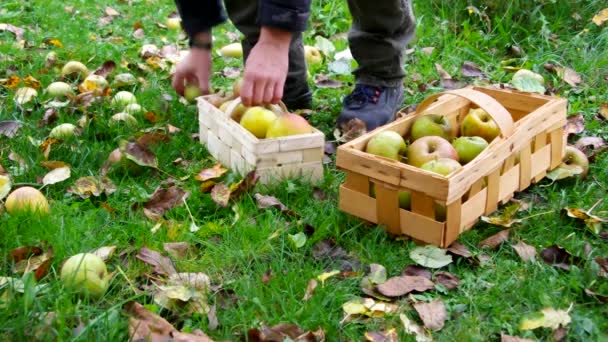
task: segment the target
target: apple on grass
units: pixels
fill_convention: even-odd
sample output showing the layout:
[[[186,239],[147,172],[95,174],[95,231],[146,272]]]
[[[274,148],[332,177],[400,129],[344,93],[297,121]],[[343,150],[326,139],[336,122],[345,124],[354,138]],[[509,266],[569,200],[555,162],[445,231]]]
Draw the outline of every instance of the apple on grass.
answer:
[[[8,195],[5,202],[5,207],[8,213],[12,215],[27,214],[48,214],[50,210],[49,204],[45,196],[38,190],[32,187],[25,186],[15,190]]]
[[[456,139],[452,142],[452,146],[455,148],[459,157],[459,161],[463,164],[469,163],[471,161],[481,153],[484,149],[488,147],[488,142],[484,138],[476,136],[471,137],[467,136],[463,136]]]
[[[320,52],[316,47],[307,45],[305,47],[304,45],[305,55],[305,59],[308,64],[313,65],[319,64],[323,62],[323,58]]]
[[[589,161],[586,155],[581,151],[575,147],[568,145],[565,149],[565,154],[563,158],[562,162],[559,167],[561,168],[570,170],[574,172],[579,171],[576,169],[580,169],[580,173],[577,174],[582,178],[584,178],[587,176],[589,168]]]
[[[416,167],[420,167],[424,164],[430,161],[442,158],[449,158],[458,161],[459,159],[457,152],[451,144],[444,138],[437,136],[427,136],[420,138],[412,143],[407,150],[407,163]]]
[[[60,279],[66,288],[77,293],[90,296],[94,298],[99,298],[107,291],[112,275],[108,273],[107,268],[103,260],[97,255],[89,253],[80,253],[69,258],[62,266],[60,274]]]
[[[462,136],[478,136],[483,138],[489,143],[493,141],[500,133],[500,129],[494,120],[484,109],[479,108],[477,109],[470,109],[469,113],[464,118],[461,125],[461,130]]]
[[[240,121],[241,125],[255,136],[261,139],[266,137],[268,130],[270,126],[277,118],[275,113],[262,107],[256,106],[248,109],[243,115]]]
[[[366,148],[366,152],[372,154],[381,156],[395,160],[400,160],[400,158],[406,151],[406,144],[404,138],[396,132],[392,131],[382,131],[371,138],[367,144]]]
[[[410,131],[410,135],[413,141],[425,136],[439,136],[449,141],[450,141],[454,138],[452,126],[449,121],[445,116],[434,114],[428,114],[420,117],[415,120]]]

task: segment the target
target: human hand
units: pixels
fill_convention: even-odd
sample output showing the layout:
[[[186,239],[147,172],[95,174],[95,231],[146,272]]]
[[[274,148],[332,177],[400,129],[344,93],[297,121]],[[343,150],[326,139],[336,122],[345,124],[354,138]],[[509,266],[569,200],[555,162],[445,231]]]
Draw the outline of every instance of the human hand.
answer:
[[[240,92],[240,96],[244,105],[248,107],[252,106],[272,103],[276,104],[282,99],[284,86],[288,70],[288,63],[289,46],[291,39],[291,33],[286,31],[263,27],[261,33],[260,38],[249,54],[245,67],[243,82]]]
[[[186,85],[194,84],[198,86],[202,94],[208,94],[210,87],[209,81],[211,69],[211,52],[208,50],[196,48],[192,48],[186,57],[177,65],[176,70],[173,76],[172,83],[173,87],[179,95],[184,96],[184,92]]]

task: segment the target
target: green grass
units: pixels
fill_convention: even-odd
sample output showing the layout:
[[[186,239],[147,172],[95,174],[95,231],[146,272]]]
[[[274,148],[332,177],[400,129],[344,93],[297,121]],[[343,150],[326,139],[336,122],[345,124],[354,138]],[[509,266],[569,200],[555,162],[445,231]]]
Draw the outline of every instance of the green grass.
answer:
[[[195,106],[181,104],[170,87],[167,70],[143,74],[135,67],[130,71],[120,62],[141,63],[138,53],[141,45],[178,41],[178,35],[157,27],[175,8],[171,1],[133,1],[133,7],[117,1],[73,1],[74,13],[65,12],[63,1],[8,1],[0,3],[0,22],[27,28],[24,37],[32,47],[26,50],[15,47],[13,34],[0,31],[0,79],[14,73],[22,78],[30,74],[45,86],[59,77],[59,67],[45,68],[45,54],[56,51],[59,65],[71,59],[80,60],[93,69],[110,59],[118,64],[115,73],[131,72],[147,81],[132,88],[142,105],[159,116],[156,125],[140,118],[138,130],[171,124],[182,129],[170,142],[152,147],[163,171],[179,178],[191,175],[179,185],[191,192],[187,202],[201,230],[190,233],[188,211],[182,206],[167,212],[166,219],[183,224],[151,233],[152,223],[132,204],[144,202],[168,175],[150,170],[138,176],[109,173],[119,191],[101,199],[82,200],[65,192],[78,177],[97,174],[110,152],[123,140],[136,135],[136,130],[106,124],[113,111],[106,102],[92,106],[88,112],[96,117],[80,137],[52,147],[49,158],[71,164],[71,179],[42,189],[52,204],[52,215],[41,219],[0,214],[0,276],[15,276],[6,257],[15,247],[46,244],[53,247],[53,262],[49,273],[38,282],[47,287],[35,293],[33,280],[26,277],[26,294],[0,292],[0,336],[2,340],[30,340],[34,331],[45,340],[126,340],[128,321],[121,306],[134,299],[163,316],[182,331],[201,329],[217,340],[239,339],[249,329],[284,322],[296,323],[306,330],[325,329],[327,341],[361,341],[366,331],[398,328],[402,340],[414,340],[404,333],[397,315],[339,324],[343,317],[342,304],[363,294],[359,287],[360,277],[328,279],[306,303],[302,300],[308,280],[336,266],[327,261],[313,259],[313,245],[324,239],[332,239],[364,264],[377,263],[386,266],[389,276],[398,275],[411,261],[408,253],[416,244],[390,238],[380,227],[370,226],[337,210],[337,190],[344,177],[332,164],[327,166],[322,188],[328,199],[312,202],[313,187],[296,179],[269,187],[260,186],[226,208],[217,207],[208,194],[202,194],[192,175],[215,164],[204,147],[190,137],[199,130]],[[478,267],[459,259],[444,269],[461,278],[460,288],[448,292],[430,291],[416,299],[440,298],[447,304],[448,320],[442,330],[432,334],[438,341],[497,341],[502,333],[546,341],[552,337],[549,328],[526,332],[517,330],[522,317],[547,307],[565,310],[572,306],[568,341],[599,341],[608,338],[608,307],[583,294],[588,287],[608,295],[608,280],[597,277],[593,257],[608,257],[608,244],[560,212],[567,206],[587,209],[605,196],[608,185],[608,159],[604,154],[593,162],[588,180],[568,180],[552,184],[545,180],[518,196],[534,204],[522,216],[549,212],[526,220],[513,229],[510,240],[494,251],[481,251],[477,243],[502,229],[481,222],[459,239],[475,254],[488,253],[491,261]],[[589,19],[606,5],[601,1],[570,2],[552,1],[473,2],[488,19],[466,10],[469,1],[416,1],[416,14],[419,25],[413,53],[406,58],[406,85],[410,91],[403,106],[414,104],[441,88],[430,86],[421,92],[410,75],[419,74],[423,84],[438,79],[434,64],[439,63],[458,79],[463,61],[476,62],[493,82],[508,82],[513,72],[503,69],[500,62],[511,59],[510,66],[530,68],[542,74],[559,95],[569,99],[569,113],[582,113],[586,120],[586,135],[608,138],[607,122],[594,119],[600,104],[608,101],[608,29],[595,26]],[[118,250],[108,263],[110,271],[121,269],[138,289],[151,285],[151,268],[134,257],[143,245],[162,252],[164,242],[187,241],[194,249],[187,258],[175,260],[180,272],[202,272],[238,297],[232,305],[227,291],[211,294],[208,302],[218,304],[219,329],[208,331],[206,316],[171,313],[155,305],[149,292],[135,294],[122,274],[117,273],[107,294],[99,300],[80,299],[64,288],[58,279],[61,263],[71,255],[114,244]],[[14,183],[35,183],[48,171],[39,164],[45,157],[28,139],[44,140],[52,127],[37,127],[45,108],[22,113],[13,103],[14,91],[0,87],[0,119],[22,121],[24,125],[15,138],[0,137],[0,163],[12,176]],[[345,2],[314,1],[310,28],[305,41],[313,45],[316,33],[333,39],[339,51],[348,45],[342,35],[350,25]],[[585,260],[567,273],[538,261],[523,263],[510,245],[522,240],[539,250],[556,243]],[[346,83],[342,89],[314,89],[316,109],[310,121],[333,140],[333,127],[343,96],[350,92],[353,76],[334,76]],[[274,195],[304,218],[298,223],[275,210],[261,210],[256,207],[254,192]],[[585,80],[576,90],[542,68],[544,63],[555,63],[574,68]],[[216,89],[229,87],[232,81],[218,74],[225,66],[240,67],[240,61],[215,58],[213,84]],[[304,223],[315,228],[302,249],[293,248],[288,236],[304,230]],[[100,28],[96,24],[107,4],[122,13],[110,25]],[[225,31],[237,32],[228,22],[215,31],[218,46],[228,42]],[[58,123],[77,121],[83,113],[61,110]],[[9,156],[11,151],[23,157],[29,167],[21,173]],[[46,331],[41,316],[45,312],[55,312],[56,323]],[[146,36],[141,40],[132,38],[133,24],[141,22]],[[64,47],[47,47],[44,38],[59,38]],[[608,203],[602,202],[593,212],[608,216]],[[508,53],[513,44],[525,51],[521,58]],[[311,75],[328,72],[326,64],[310,69]],[[177,157],[193,162],[186,168],[172,163]],[[412,308],[403,311],[410,319],[419,320]],[[419,50],[431,46],[436,48],[430,57]],[[101,206],[103,201],[116,210],[113,215]],[[269,282],[261,281],[267,270],[273,271]],[[108,41],[110,37],[123,37],[122,41]],[[586,244],[592,253],[585,256]],[[164,101],[164,93],[173,97]]]

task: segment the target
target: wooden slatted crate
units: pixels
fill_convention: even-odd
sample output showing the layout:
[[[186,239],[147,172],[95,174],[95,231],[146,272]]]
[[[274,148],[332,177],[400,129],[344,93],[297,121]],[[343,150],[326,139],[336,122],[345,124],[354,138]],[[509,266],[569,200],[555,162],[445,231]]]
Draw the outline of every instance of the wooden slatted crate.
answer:
[[[370,222],[383,225],[391,234],[409,236],[416,240],[446,248],[462,233],[472,227],[482,215],[488,215],[497,210],[499,204],[510,200],[515,192],[522,191],[545,176],[548,171],[557,167],[562,161],[566,144],[563,128],[566,122],[567,100],[558,98],[503,89],[480,87],[469,87],[433,95],[421,103],[415,112],[340,146],[337,152],[337,167],[346,173],[345,183],[341,185],[339,195],[339,206],[341,210]],[[368,141],[379,132],[389,130],[397,132],[407,139],[411,125],[417,117],[427,114],[438,114],[446,116],[454,127],[458,127],[470,108],[482,108],[492,116],[501,129],[501,133],[478,157],[447,177],[423,170],[401,162],[366,153],[365,149]],[[411,195],[411,210],[400,209],[398,195],[399,191],[409,191]],[[446,210],[445,220],[436,221],[436,209],[438,205]],[[375,189],[375,197],[369,196],[372,183]]]
[[[266,184],[289,178],[303,178],[314,183],[320,180],[323,176],[323,161],[325,140],[324,134],[315,128],[311,134],[304,134],[268,139],[259,139],[230,117],[229,113],[240,103],[238,99],[232,103],[229,109],[224,113],[207,101],[204,96],[197,99],[199,112],[200,142],[206,145],[208,150],[212,156],[223,164],[243,175],[255,169],[259,177],[259,182]]]

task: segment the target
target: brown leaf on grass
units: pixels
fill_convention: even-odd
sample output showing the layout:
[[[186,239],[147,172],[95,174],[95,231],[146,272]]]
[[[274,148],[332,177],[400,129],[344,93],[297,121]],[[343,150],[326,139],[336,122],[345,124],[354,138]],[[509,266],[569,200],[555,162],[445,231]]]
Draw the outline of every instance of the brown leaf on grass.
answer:
[[[143,246],[135,257],[143,262],[153,266],[156,273],[162,275],[167,275],[178,274],[172,261],[168,257],[161,255],[158,251],[151,250]]]
[[[207,168],[200,171],[195,177],[195,179],[199,181],[204,182],[208,180],[219,178],[228,171],[227,169],[223,167],[221,163],[217,163],[211,168]]]
[[[20,122],[16,121],[0,121],[0,135],[3,135],[9,138],[11,138],[15,136],[20,128],[24,125]]]
[[[222,182],[222,183],[215,184],[211,190],[211,197],[214,202],[219,205],[223,207],[227,207],[229,202],[231,193],[230,189],[226,184]]]
[[[97,197],[101,196],[102,193],[108,196],[115,192],[117,189],[113,182],[109,178],[105,176],[96,177],[94,176],[86,176],[80,178],[69,188],[68,188],[67,192],[77,195],[83,199],[86,199],[92,196]]]
[[[587,295],[603,303],[607,303],[608,305],[608,295],[602,295],[588,289],[585,289],[584,292]]]
[[[167,211],[183,204],[185,200],[189,197],[190,193],[169,181],[164,184],[159,185],[148,201],[144,205],[144,213],[150,220],[156,221],[162,217],[166,211]]]
[[[493,250],[496,249],[499,245],[508,240],[510,232],[510,231],[511,230],[507,229],[499,232],[487,238],[480,242],[480,248],[485,248]]]
[[[0,31],[6,31],[10,32],[14,34],[17,41],[21,41],[23,39],[23,35],[25,31],[23,28],[17,27],[10,24],[4,23],[0,23]]]
[[[336,244],[333,240],[326,239],[320,241],[313,246],[313,258],[318,261],[325,259],[331,259],[333,260],[341,258],[345,258],[349,255],[342,247]]]
[[[181,131],[182,130],[170,124],[167,124],[167,131],[169,134],[173,134],[177,133]]]
[[[522,220],[513,218],[517,213],[521,207],[521,203],[517,202],[513,202],[513,203],[506,207],[503,212],[499,215],[494,216],[490,217],[483,216],[481,217],[482,221],[495,225],[500,226],[507,228],[510,228],[513,224],[522,222]]]
[[[158,162],[156,157],[152,151],[145,145],[138,142],[128,142],[120,147],[120,151],[124,154],[126,158],[132,161],[141,166],[156,168],[158,167]]]
[[[599,275],[600,276],[608,278],[608,258],[595,257],[595,262],[600,266]]]
[[[548,247],[541,252],[541,256],[546,263],[553,266],[564,270],[569,271],[571,265],[579,265],[583,260],[579,257],[572,255],[565,249],[556,245]]]
[[[501,335],[501,342],[534,342],[534,340],[513,336],[502,334]]]
[[[591,212],[595,206],[595,204],[591,209],[587,210],[580,209],[576,208],[564,208],[564,209],[569,217],[575,218],[583,221],[588,229],[592,231],[596,235],[601,232],[603,223],[608,222],[608,219],[605,219],[592,214]]]
[[[117,247],[115,246],[103,246],[91,252],[92,254],[96,255],[102,259],[102,260],[107,261],[114,253]]]
[[[47,274],[50,268],[52,259],[53,252],[53,248],[49,247],[43,254],[33,255],[25,259],[23,259],[15,263],[13,270],[14,273],[23,274],[30,272],[34,272],[35,278],[37,280],[39,280]]]
[[[468,248],[459,242],[455,241],[457,242],[452,243],[448,248],[447,251],[453,254],[464,258],[468,258],[472,257],[472,253],[470,252]]]
[[[600,137],[582,137],[573,145],[584,153],[589,156],[591,154],[589,150],[593,150],[594,154],[598,153],[606,146],[606,142]]]
[[[254,169],[248,173],[243,179],[236,183],[231,186],[231,191],[230,198],[235,199],[239,197],[239,196],[253,188],[258,183],[259,177]]]
[[[1,79],[0,80],[0,85],[8,89],[15,89],[19,86],[21,81],[20,77],[15,75],[12,75],[7,78]]]
[[[342,124],[339,130],[337,128],[334,132],[334,135],[337,141],[342,142],[347,142],[352,140],[366,133],[367,131],[366,123],[358,118],[350,120],[344,124]]]
[[[561,326],[553,332],[552,337],[552,342],[561,342],[565,340],[567,336],[568,329],[565,327]]]
[[[467,83],[453,79],[442,79],[440,83],[442,88],[449,90],[459,89],[465,87]]]
[[[109,74],[113,72],[116,68],[116,64],[114,61],[108,60],[103,63],[98,69],[94,71],[94,74],[107,78]]]
[[[310,279],[308,282],[303,299],[303,301],[307,301],[311,298],[312,298],[314,292],[318,285],[318,282],[314,279]]]
[[[58,120],[59,117],[58,112],[56,108],[47,108],[42,118],[38,123],[38,127],[42,127],[50,125],[54,123]]]
[[[459,278],[455,275],[451,273],[447,272],[438,272],[433,276],[435,277],[434,282],[443,285],[445,288],[449,290],[457,288],[460,284],[460,282]]]
[[[255,197],[258,208],[262,209],[266,208],[273,207],[288,215],[299,217],[296,213],[289,209],[281,202],[277,198],[273,196],[268,196],[257,193],[253,196]]]
[[[261,278],[262,283],[268,283],[271,279],[273,276],[272,271],[273,270],[269,269],[262,275],[262,280]]]
[[[219,327],[219,322],[217,316],[216,309],[216,305],[211,305],[207,314],[208,324],[208,329],[212,331],[217,329],[218,325]]]
[[[427,332],[427,331],[415,322],[411,320],[404,314],[400,314],[399,316],[404,328],[404,332],[410,335],[414,335],[417,342],[429,342],[433,341],[432,337]]]
[[[438,331],[442,329],[444,325],[447,315],[445,305],[441,299],[437,299],[430,302],[418,302],[413,304],[414,308],[423,322],[426,328],[434,331]]]
[[[186,257],[189,249],[190,248],[190,244],[186,242],[171,242],[167,243],[163,243],[163,249],[173,257],[177,259],[182,259]]]
[[[522,260],[527,261],[525,262],[532,260],[536,257],[537,253],[535,247],[527,244],[522,241],[520,241],[516,244],[511,246],[513,247],[513,248]]]
[[[435,67],[439,75],[442,80],[452,79],[451,75],[442,67],[443,66],[435,62]]]
[[[280,342],[288,340],[299,342],[317,342],[318,340],[314,332],[304,332],[301,328],[294,324],[288,323],[279,323],[279,324],[269,327],[263,324],[261,329],[250,329],[247,333],[247,340],[251,342]]]
[[[66,167],[57,168],[50,171],[46,174],[44,176],[42,180],[43,185],[50,185],[58,183],[70,178],[71,174],[71,170],[69,167],[65,166]]]
[[[397,329],[391,329],[387,331],[382,331],[366,332],[364,336],[365,336],[366,341],[371,342],[399,342],[398,334],[396,330]]]
[[[158,132],[149,132],[144,134],[137,139],[137,142],[142,145],[147,146],[156,145],[162,143],[166,143],[170,141],[171,141],[171,139],[168,135]]]
[[[469,61],[465,61],[462,66],[461,71],[463,76],[466,77],[485,77],[485,74],[483,73],[478,65],[474,63]]]
[[[327,195],[321,188],[315,187],[313,191],[313,198],[318,201],[322,201],[326,199],[327,199]]]
[[[327,75],[321,74],[317,74],[315,77],[315,85],[319,88],[338,88],[342,87],[342,82],[336,80],[330,79]]]
[[[585,121],[583,115],[580,113],[577,114],[568,116],[566,125],[564,127],[564,134],[567,138],[570,134],[579,134],[583,132],[585,128]]]
[[[424,267],[415,265],[408,265],[403,271],[401,274],[403,276],[418,276],[423,277],[430,280],[432,276],[431,271]]]
[[[108,6],[107,6],[104,11],[105,14],[109,16],[120,16],[120,13],[113,8]]]
[[[26,86],[34,89],[38,89],[42,86],[41,85],[40,81],[39,81],[32,76],[30,75],[29,75],[23,80],[25,85]]]
[[[607,103],[603,103],[601,104],[598,112],[601,117],[605,120],[608,120],[608,101]]]
[[[8,260],[17,263],[21,261],[29,258],[33,256],[37,256],[42,254],[43,252],[42,248],[35,246],[22,246],[12,250],[8,257]]]
[[[577,72],[570,68],[556,65],[548,63],[543,66],[547,71],[551,71],[555,72],[558,76],[571,86],[576,87],[582,82],[582,78]]]
[[[143,29],[144,28],[139,28],[135,29],[132,35],[134,38],[139,39],[143,39],[145,37],[145,33]]]
[[[8,156],[8,159],[15,162],[19,165],[19,167],[24,169],[28,166],[26,161],[22,157],[11,150]]]
[[[390,278],[385,283],[378,285],[376,288],[380,294],[390,297],[399,297],[404,295],[413,291],[423,292],[434,288],[434,283],[430,280],[424,277],[416,276],[399,276]]]
[[[63,167],[67,167],[71,166],[62,161],[41,161],[40,164],[42,166],[50,170],[51,170]]]

